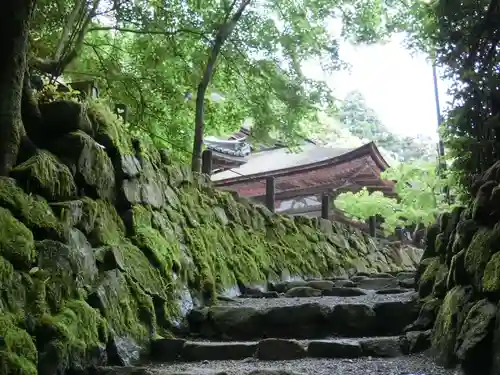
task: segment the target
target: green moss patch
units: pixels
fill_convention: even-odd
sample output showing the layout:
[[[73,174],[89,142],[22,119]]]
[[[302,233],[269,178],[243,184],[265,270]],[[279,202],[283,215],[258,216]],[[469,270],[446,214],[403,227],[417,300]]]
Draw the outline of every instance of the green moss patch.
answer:
[[[115,149],[119,151],[121,155],[132,155],[133,151],[127,129],[121,118],[111,111],[109,107],[104,102],[97,100],[93,100],[88,102],[88,108],[87,112],[93,126],[96,140],[107,148]]]
[[[32,338],[26,331],[18,327],[15,316],[8,314],[2,314],[0,317],[0,335],[3,339],[4,343],[0,349],[0,373],[10,375],[37,375],[37,370],[36,366],[38,357],[37,350]]]
[[[458,321],[463,321],[467,313],[463,308],[469,301],[472,295],[472,289],[460,286],[457,286],[448,292],[438,313],[432,334],[432,349],[437,362],[445,366],[450,366],[454,364],[456,360],[454,352],[458,330]]]
[[[40,323],[42,331],[50,332],[50,341],[43,343],[42,352],[49,355],[45,358],[41,358],[42,366],[52,366],[56,365],[60,368],[66,368],[71,366],[78,367],[82,365],[86,365],[84,361],[92,356],[94,349],[102,347],[107,338],[107,327],[105,321],[97,311],[88,305],[85,301],[79,300],[71,300],[66,303],[64,308],[61,312],[54,316],[46,315],[43,316]]]
[[[44,239],[48,238],[63,241],[67,240],[68,236],[68,227],[63,224],[54,214],[46,201],[36,196],[26,194],[16,183],[12,178],[0,177],[0,206],[8,208],[16,218],[23,222],[33,233],[36,239]]]
[[[80,222],[77,226],[88,238],[91,244],[95,247],[106,245],[114,246],[121,243],[125,237],[125,227],[123,222],[113,205],[107,201],[103,200],[93,200],[89,198],[82,198],[82,206],[83,214]]]
[[[16,167],[11,171],[11,175],[20,183],[24,190],[30,193],[38,194],[50,201],[58,201],[71,199],[76,196],[76,186],[71,172],[68,167],[59,161],[55,156],[48,152],[43,150],[39,150],[36,155]]]
[[[494,254],[486,265],[483,277],[483,290],[487,292],[500,293],[500,252]]]
[[[8,210],[0,207],[0,255],[21,269],[28,269],[35,260],[36,255],[33,236],[27,227],[16,219],[14,217]]]
[[[434,257],[432,258],[426,258],[424,263],[422,260],[421,266],[424,270],[419,280],[419,285],[418,289],[420,298],[424,298],[430,295],[433,289],[434,284],[437,276],[440,269],[440,257]]]
[[[482,228],[476,232],[466,252],[464,264],[474,286],[479,290],[482,288],[482,279],[485,268],[493,253],[500,251],[500,226],[496,225],[493,229],[486,228]]]
[[[85,187],[94,190],[96,197],[113,200],[115,192],[115,173],[113,164],[103,148],[87,134],[81,131],[68,134],[53,142],[50,147],[50,150],[67,162],[70,168],[74,169],[76,179],[86,186]]]

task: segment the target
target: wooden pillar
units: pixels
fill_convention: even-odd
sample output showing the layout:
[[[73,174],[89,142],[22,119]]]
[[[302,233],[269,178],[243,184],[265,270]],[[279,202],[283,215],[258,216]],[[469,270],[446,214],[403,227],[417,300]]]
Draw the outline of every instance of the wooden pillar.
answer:
[[[205,149],[202,154],[202,173],[209,175],[211,175],[212,169],[212,151],[208,149]]]
[[[321,206],[321,218],[329,220],[330,202],[330,197],[328,193],[323,193],[322,197]]]
[[[375,237],[376,237],[376,218],[375,216],[371,216],[368,221],[369,221],[369,232],[370,236]]]
[[[266,206],[271,212],[275,212],[275,181],[274,177],[267,177],[266,180]]]

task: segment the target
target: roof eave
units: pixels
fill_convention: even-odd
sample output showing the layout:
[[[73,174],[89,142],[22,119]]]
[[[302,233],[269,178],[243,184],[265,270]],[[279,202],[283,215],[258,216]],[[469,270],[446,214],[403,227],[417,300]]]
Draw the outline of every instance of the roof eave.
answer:
[[[387,169],[389,165],[385,160],[374,143],[371,142],[340,155],[324,160],[317,162],[291,167],[270,171],[262,172],[249,175],[245,175],[212,181],[215,186],[226,185],[230,185],[246,181],[265,178],[271,176],[276,177],[318,169],[329,165],[333,166],[357,159],[367,155],[370,155],[380,169],[383,170]]]

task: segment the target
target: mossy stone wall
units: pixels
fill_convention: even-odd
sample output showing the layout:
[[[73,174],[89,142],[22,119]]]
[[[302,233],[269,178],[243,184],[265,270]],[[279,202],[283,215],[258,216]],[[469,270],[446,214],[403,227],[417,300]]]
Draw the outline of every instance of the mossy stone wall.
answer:
[[[468,207],[457,207],[451,212],[442,214],[437,222],[427,230],[426,248],[419,267],[418,292],[423,304],[420,316],[411,329],[432,329],[432,351],[437,362],[449,366],[461,365],[466,374],[500,375],[500,205],[500,162],[496,162],[476,183],[475,198]]]
[[[152,146],[148,141],[129,137],[125,125],[101,103],[58,102],[42,105],[41,110],[50,136],[39,145],[39,151],[26,161],[16,166],[9,178],[0,178],[0,373],[12,375],[54,375],[69,367],[78,369],[93,364],[123,364],[117,352],[123,343],[138,350],[145,349],[151,337],[170,335],[182,326],[182,318],[193,305],[214,302],[217,294],[239,283],[260,283],[279,277],[285,271],[293,275],[340,275],[357,271],[385,271],[411,269],[419,259],[418,251],[381,243],[354,229],[327,221],[302,217],[293,218],[276,215],[245,200],[235,200],[230,193],[214,190],[205,176],[191,173],[188,167],[170,164],[167,153]]]

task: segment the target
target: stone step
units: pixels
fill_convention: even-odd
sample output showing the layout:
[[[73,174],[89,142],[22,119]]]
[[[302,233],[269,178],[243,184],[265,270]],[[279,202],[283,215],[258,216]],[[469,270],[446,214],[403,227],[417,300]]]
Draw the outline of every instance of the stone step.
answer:
[[[403,333],[405,327],[417,319],[419,309],[417,303],[412,299],[410,294],[400,295],[373,295],[348,298],[344,297],[290,298],[261,300],[257,299],[239,300],[240,304],[223,306],[215,306],[191,311],[188,316],[189,332],[201,338],[219,340],[257,340],[263,338],[293,338],[297,339],[320,338],[336,336],[351,337],[384,336],[399,335]],[[344,302],[347,298],[350,302]]]
[[[414,332],[401,336],[341,339],[335,338],[320,340],[298,340],[276,339],[265,339],[258,341],[236,342],[190,341],[166,339],[159,339],[152,342],[151,347],[151,356],[153,361],[158,362],[218,360],[241,360],[249,358],[254,358],[262,360],[293,360],[307,357],[320,358],[348,358],[371,357],[396,357],[406,354],[412,354],[426,350],[429,346],[430,331]]]
[[[298,280],[273,283],[268,284],[268,291],[262,291],[258,289],[249,288],[242,294],[246,296],[250,295],[274,298],[280,294],[284,294],[295,288],[311,288],[323,292],[327,292],[337,288],[359,288],[365,290],[374,290],[389,289],[401,287],[413,288],[414,284],[415,272],[406,271],[393,275],[386,273],[373,274],[365,273],[360,273],[353,275],[350,279],[337,277],[333,278],[325,279]],[[321,294],[308,295],[311,296],[317,296]]]
[[[242,298],[305,298],[325,296],[342,297],[354,297],[366,295],[373,293],[380,294],[403,294],[412,291],[413,287],[408,287],[409,283],[405,283],[401,281],[396,281],[386,288],[382,287],[382,285],[377,289],[364,289],[353,286],[337,286],[331,285],[327,288],[325,284],[323,290],[319,284],[317,288],[310,286],[294,286],[290,288],[284,293],[279,293],[275,291],[271,291],[267,292],[258,290],[247,291],[237,297]],[[349,283],[355,284],[349,281],[347,282]]]
[[[417,355],[395,357],[371,358],[367,357],[352,359],[309,358],[281,361],[265,361],[252,358],[242,360],[186,362],[162,364],[153,364],[141,367],[95,368],[91,375],[366,375],[370,374],[379,375],[456,375],[456,369],[445,369],[436,365],[425,353]]]

